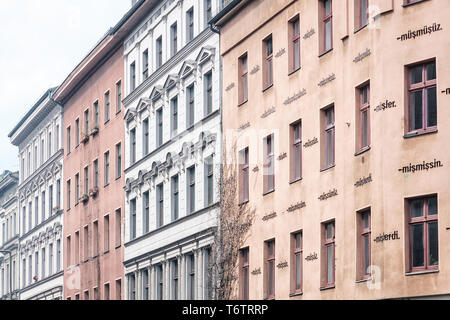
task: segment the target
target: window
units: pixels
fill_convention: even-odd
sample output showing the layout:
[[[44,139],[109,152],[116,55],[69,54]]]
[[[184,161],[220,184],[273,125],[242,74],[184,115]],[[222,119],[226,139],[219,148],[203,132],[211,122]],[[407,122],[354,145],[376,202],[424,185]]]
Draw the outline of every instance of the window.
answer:
[[[70,131],[70,127],[71,126],[67,127],[67,154],[69,154],[71,149],[72,149],[71,140],[70,141],[71,135]],[[23,173],[23,170],[22,171]]]
[[[249,269],[249,249],[247,248],[245,249],[240,250],[240,299],[243,300],[249,300],[249,274],[250,276]]]
[[[104,291],[103,300],[107,301],[110,300],[110,284],[108,283],[106,284],[104,284]]]
[[[147,269],[146,269],[142,271],[142,300],[149,300],[149,274]]]
[[[78,230],[75,234],[75,246],[74,250],[75,256],[75,263],[78,264],[79,264],[81,258],[80,255],[80,233]]]
[[[58,211],[61,210],[61,180],[58,179],[56,182],[56,205],[58,209]]]
[[[300,67],[301,54],[300,49],[300,22],[298,14],[296,17],[292,19],[289,23],[288,35],[290,40],[289,45],[289,72],[291,73],[299,69]]]
[[[53,140],[52,139],[52,134],[50,131],[48,134],[48,142],[47,140],[48,146],[47,150],[48,152],[48,157],[49,159],[52,155],[52,144]],[[31,153],[29,153],[29,156],[31,160]]]
[[[134,61],[130,66],[130,91],[134,91],[136,87],[136,65]]]
[[[98,160],[95,160],[94,163],[94,187],[98,187],[99,177],[99,169]]]
[[[104,154],[105,172],[105,186],[108,185],[109,185],[110,181],[109,172],[110,166],[109,151]]]
[[[116,282],[116,300],[121,300],[122,298],[122,283],[121,279],[117,279]]]
[[[290,159],[291,169],[290,171],[291,175],[290,179],[292,183],[299,180],[302,178],[302,128],[301,121],[298,121],[290,126],[291,132],[290,136],[291,140],[291,157]]]
[[[205,12],[205,28],[209,27],[208,26],[209,21],[212,19],[212,1],[210,0],[204,0]]]
[[[33,158],[34,162],[34,168],[33,168],[35,172],[37,170],[38,162],[38,154],[37,145],[35,145],[34,148]]]
[[[240,203],[244,203],[248,201],[249,199],[249,149],[247,148],[240,152],[240,185]]]
[[[178,289],[179,277],[178,264],[178,260],[175,259],[170,262],[171,274],[171,294],[170,296],[172,300],[178,300],[179,298]]]
[[[370,272],[369,268],[371,264],[371,213],[370,209],[369,209],[358,212],[357,217],[358,238],[357,247],[357,265],[358,274],[357,276],[358,280],[361,280],[370,278]]]
[[[23,259],[22,264],[22,287],[23,289],[26,285],[26,259]]]
[[[436,81],[436,65],[435,60],[431,62],[414,66],[408,68],[408,73],[409,113],[409,133],[423,133],[429,131],[437,130],[437,104]]]
[[[195,166],[192,166],[192,167],[188,169],[187,174],[187,209],[187,214],[190,214],[195,212],[195,186],[196,182],[195,171]]]
[[[212,287],[211,266],[212,262],[211,255],[211,247],[207,247],[202,250],[203,252],[203,291],[204,297],[203,295],[203,300],[211,300],[212,294]]]
[[[275,299],[275,240],[265,242],[265,247],[265,274],[266,274],[265,278],[266,298],[269,299]]]
[[[93,224],[93,258],[98,257],[99,253],[99,236],[98,221],[94,221]]]
[[[205,207],[212,205],[214,201],[214,162],[213,155],[205,160],[205,164],[204,168],[205,172]]]
[[[46,252],[45,248],[42,248],[41,253],[41,264],[42,262],[41,269],[41,278],[44,279],[45,279],[46,275]],[[37,271],[36,272],[37,274]]]
[[[48,197],[49,202],[48,206],[49,216],[50,218],[53,214],[53,186],[49,186],[49,190]],[[37,221],[36,219],[36,223],[37,225]]]
[[[160,147],[163,143],[163,108],[160,108],[156,113],[156,131],[157,129],[156,135],[157,147]]]
[[[321,146],[322,148],[322,170],[324,170],[333,167],[335,164],[335,121],[334,106],[321,110],[322,116],[322,140],[323,142]]]
[[[329,51],[333,48],[333,23],[332,4],[332,0],[319,0],[320,3],[319,8],[320,22],[321,20],[320,31],[320,53],[323,54]]]
[[[164,186],[161,182],[157,187],[156,199],[157,215],[156,219],[157,227],[158,228],[162,227],[164,224]]]
[[[149,120],[147,117],[143,122],[143,152],[143,156],[144,156],[148,155],[149,151]],[[136,161],[136,132],[134,128],[130,133],[130,137],[131,141],[130,146],[131,144],[131,161],[133,165]]]
[[[187,128],[188,128],[194,125],[195,115],[195,94],[194,83],[187,88],[187,101],[186,106],[187,104]]]
[[[155,267],[156,271],[156,300],[163,300],[164,296],[163,292],[164,288],[163,268],[161,264]]]
[[[368,7],[369,5],[369,0],[354,0],[354,6],[355,26],[355,30],[357,31],[362,28],[368,25],[369,17]]]
[[[145,80],[148,78],[149,72],[149,61],[148,50],[146,50],[143,52],[142,59],[143,76],[143,80]]]
[[[411,199],[407,199],[407,218],[409,230],[408,235],[409,239],[409,263],[407,264],[410,272],[424,271],[429,270],[437,270],[439,266],[438,229],[438,199],[436,195],[427,197]]]
[[[115,213],[115,244],[116,248],[119,248],[121,246],[122,242],[122,224],[121,209],[117,209]]]
[[[186,41],[189,42],[193,40],[194,36],[194,9],[192,6],[186,13]]]
[[[176,22],[171,26],[170,30],[170,34],[171,44],[170,43],[171,56],[174,56],[177,52],[178,33],[177,28],[177,22]]]
[[[171,107],[171,137],[173,137],[177,135],[178,127],[178,96],[177,96],[173,98],[170,103]]]
[[[76,142],[76,146],[79,146],[80,142],[80,128],[79,119],[76,119],[76,127],[75,136]],[[43,149],[44,148],[40,149],[43,150]]]
[[[239,94],[239,104],[242,104],[248,101],[248,62],[247,53],[240,58],[239,59],[239,90],[238,88]]]
[[[29,206],[28,211],[28,230],[31,230],[33,226],[32,221],[33,223],[32,218],[32,203],[30,202],[28,206]],[[45,207],[43,207],[43,212],[45,212]],[[37,224],[37,221],[34,222]],[[45,199],[44,196],[43,199]],[[42,219],[45,220],[45,218]]]
[[[160,68],[162,65],[163,61],[162,36],[160,36],[156,41],[156,68]]]
[[[104,235],[103,233],[104,239],[104,252],[108,252],[110,249],[110,222],[109,215],[106,215],[104,218]]]
[[[90,251],[89,248],[90,244],[89,237],[89,226],[85,226],[84,229],[84,239],[83,243],[84,249],[84,260],[87,261],[89,260]]]
[[[121,178],[122,170],[122,158],[121,143],[120,143],[116,145],[116,179],[117,179]]]
[[[45,143],[44,138],[42,138],[41,143],[40,157],[41,165],[43,165],[45,160]],[[31,172],[29,170],[28,172],[29,176]]]
[[[302,231],[291,235],[291,294],[298,294],[302,292],[302,288],[303,284],[302,280],[303,266],[302,262],[303,260],[303,242]]]
[[[136,129],[132,129],[130,132],[130,161],[131,165],[135,164],[136,160]],[[144,120],[143,126],[143,130],[145,130],[146,123],[144,122],[147,121],[147,130],[148,128],[148,120]],[[147,154],[144,152],[147,152],[146,149],[145,143],[146,145],[145,139],[145,137],[143,142],[144,144],[144,151],[143,149],[144,154]],[[148,141],[147,143],[147,148],[148,150]]]
[[[35,197],[35,204],[34,208],[35,212],[35,220],[36,224],[39,224],[39,198],[37,197]]]
[[[84,186],[85,188],[84,193],[85,195],[89,195],[89,167],[85,167],[84,170],[85,181]]]
[[[335,283],[335,224],[333,220],[332,222],[322,223],[322,260],[322,288],[334,287]]]
[[[172,221],[174,221],[178,220],[179,216],[179,179],[178,175],[171,177],[172,198]]]
[[[22,210],[22,217],[23,219],[22,224],[22,234],[25,234],[26,232],[26,206],[24,206]]]
[[[42,222],[46,220],[46,193],[44,190],[41,194],[41,215]],[[31,212],[32,208],[31,207],[31,202],[30,204],[29,209],[30,227],[31,225]],[[38,221],[35,221],[36,224],[38,224]]]
[[[80,183],[79,174],[76,174],[75,177],[75,184],[76,182],[75,189],[75,203],[77,204],[79,203],[80,195]]]
[[[84,293],[84,300],[89,300],[90,299],[89,294],[89,290],[86,290]]]
[[[97,100],[94,104],[94,126],[98,126],[100,121],[99,118],[99,104]]]
[[[68,180],[67,183],[67,210],[70,210],[71,206],[71,180]]]
[[[119,113],[121,111],[122,97],[122,85],[120,80],[116,85],[116,113]]]
[[[130,240],[132,240],[136,238],[136,199],[132,199],[130,202]]]
[[[66,253],[68,253],[64,256],[66,256],[66,263],[67,267],[71,266],[71,236],[68,236],[66,239]]]
[[[105,123],[109,121],[110,121],[110,93],[109,91],[105,93]]]
[[[61,269],[61,242],[58,238],[56,246],[56,272],[59,272]],[[70,251],[69,252],[70,254]]]
[[[357,152],[364,151],[370,147],[370,86],[371,85],[367,84],[357,89],[357,112],[356,127],[357,131],[356,136],[357,148]]]
[[[89,110],[87,110],[84,112],[85,122],[85,131],[84,131],[86,135],[89,135]]]
[[[187,255],[186,259],[187,261],[187,267],[186,271],[187,275],[187,283],[186,294],[187,300],[195,300],[196,296],[196,292],[195,281],[196,277],[195,262],[195,257],[192,253],[191,255]]]
[[[204,112],[205,116],[206,116],[212,113],[213,106],[212,87],[212,73],[211,71],[204,75],[204,104],[205,102]]]
[[[148,191],[143,194],[143,212],[142,210],[143,215],[142,219],[143,223],[143,233],[145,234],[149,232],[149,228],[150,210],[150,196],[149,191]]]
[[[100,288],[96,287],[93,289],[94,293],[94,300],[100,300],[100,294],[99,289]]]
[[[60,129],[59,125],[56,125],[55,140],[55,149],[58,150],[59,150],[60,146]]]
[[[266,89],[273,85],[273,44],[272,35],[271,35],[263,41],[263,55],[264,59],[263,64],[263,89]]]
[[[39,276],[39,252],[37,251],[35,252],[34,261],[35,265],[34,270],[34,277],[33,277],[36,282],[43,279],[40,279]],[[31,265],[32,264],[30,263],[30,271],[31,269]],[[30,260],[30,261],[31,262],[31,259]],[[31,258],[31,255],[30,257]],[[34,278],[35,277],[37,278]]]
[[[128,275],[129,291],[129,300],[136,300],[136,294],[135,281],[135,277],[134,273],[132,273]]]
[[[274,150],[273,141],[274,136],[270,135],[264,139],[264,194],[270,193],[270,192],[274,191],[275,183],[274,164],[275,166],[274,159]]]

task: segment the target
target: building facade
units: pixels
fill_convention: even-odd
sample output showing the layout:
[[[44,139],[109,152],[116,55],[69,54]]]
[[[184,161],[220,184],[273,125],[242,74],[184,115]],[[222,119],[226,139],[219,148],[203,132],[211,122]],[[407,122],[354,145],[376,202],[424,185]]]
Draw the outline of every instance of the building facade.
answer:
[[[19,213],[17,207],[17,190],[19,179],[19,173],[15,172],[5,171],[0,177],[0,226],[1,224],[0,234],[0,300],[17,300],[19,297],[18,291],[19,287],[19,256],[18,252],[19,242]]]
[[[213,232],[217,224],[219,195],[218,186],[221,158],[221,117],[219,36],[209,28],[208,22],[218,10],[218,1],[212,0],[166,0],[160,2],[128,36],[124,41],[125,89],[125,150],[125,255],[126,297],[131,300],[206,300],[211,298],[209,263]]]
[[[20,300],[61,300],[63,295],[62,243],[63,223],[63,179],[63,163],[62,128],[63,122],[62,107],[54,101],[53,96],[55,89],[49,89],[12,131],[9,136],[13,145],[19,147],[19,178],[17,210],[20,215],[20,225],[16,226],[20,230],[19,245],[19,256]]]
[[[256,209],[256,217],[245,246],[240,250],[239,285],[235,288],[236,296],[245,299],[319,299],[450,298],[449,226],[450,194],[446,185],[449,174],[449,92],[449,65],[450,39],[446,34],[449,18],[448,4],[444,1],[364,0],[337,1],[327,0],[304,1],[286,0],[231,1],[211,22],[220,29],[223,64],[223,127],[225,140],[236,145],[237,153],[238,165],[240,201]]]

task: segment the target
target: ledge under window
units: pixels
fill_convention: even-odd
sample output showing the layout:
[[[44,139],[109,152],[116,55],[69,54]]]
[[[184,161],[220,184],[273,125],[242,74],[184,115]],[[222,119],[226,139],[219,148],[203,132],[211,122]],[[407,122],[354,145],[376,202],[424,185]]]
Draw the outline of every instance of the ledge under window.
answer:
[[[268,191],[264,193],[263,192],[263,196],[266,196],[271,194],[275,192],[275,189]]]
[[[364,148],[359,151],[355,153],[355,156],[358,156],[363,154],[371,150],[371,147],[366,147]]]
[[[238,106],[238,108],[244,105],[248,102],[248,99],[244,101],[239,103]]]
[[[368,23],[362,26],[359,26],[356,30],[355,28],[354,34],[355,34],[362,30],[368,26]]]
[[[427,1],[428,0],[415,0],[417,1],[413,1],[409,3],[405,3],[401,6],[405,7],[408,7],[412,5],[413,5]]]
[[[320,53],[318,57],[320,58],[327,54],[328,53],[334,50],[333,49],[333,48],[330,49],[324,52]]]
[[[290,298],[295,297],[302,296],[303,294],[303,292],[299,292],[295,293],[291,293],[289,296]]]
[[[272,84],[268,86],[262,90],[263,93],[267,91],[273,87],[273,82]]]
[[[437,133],[438,131],[437,127],[436,129],[432,129],[424,131],[418,131],[410,132],[404,135],[404,139],[408,139],[420,136]]]
[[[334,163],[334,165],[321,169],[320,172],[324,172],[329,170],[335,168],[336,165]]]
[[[428,274],[439,273],[439,270],[425,270],[423,271],[418,271],[406,273],[405,276],[410,276],[421,275]]]
[[[301,68],[300,66],[299,68],[292,70],[289,71],[288,76],[290,76],[298,72]]]
[[[331,285],[333,286],[324,287],[320,288],[320,291],[324,291],[328,290],[335,289],[335,285]]]
[[[290,185],[291,183],[291,185],[301,181],[304,179],[301,177],[300,178],[296,178],[296,179],[289,182]]]

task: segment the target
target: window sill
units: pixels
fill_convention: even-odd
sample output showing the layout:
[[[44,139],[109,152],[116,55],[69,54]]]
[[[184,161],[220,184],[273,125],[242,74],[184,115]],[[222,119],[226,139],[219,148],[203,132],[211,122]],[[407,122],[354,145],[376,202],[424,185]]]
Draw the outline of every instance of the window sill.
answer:
[[[303,292],[299,292],[295,293],[291,293],[289,296],[290,298],[295,297],[302,296],[303,294]]]
[[[111,252],[108,250],[106,250],[103,254],[104,255],[106,255]]]
[[[239,103],[238,105],[238,109],[239,108],[244,105],[248,102],[248,99],[244,101]]]
[[[355,152],[355,157],[363,154],[371,150],[371,147],[366,147],[362,149],[356,153]]]
[[[241,207],[249,203],[249,200],[246,200],[242,202],[237,205]]]
[[[320,291],[323,291],[335,289],[335,285],[330,285],[332,286],[324,287],[320,288]]]
[[[271,194],[275,192],[275,189],[268,191],[264,193],[263,192],[263,197],[264,197]]]
[[[427,1],[428,0],[420,0],[413,2],[404,4],[401,6],[405,8],[413,5]]]
[[[360,26],[356,29],[355,28],[354,34],[355,34],[364,29],[368,26],[368,24],[364,24],[366,25]]]
[[[321,169],[320,172],[324,172],[334,168],[336,167],[335,163],[334,165]]]
[[[119,245],[115,247],[115,250],[120,249],[122,245]]]
[[[439,270],[425,270],[423,271],[418,271],[406,273],[405,276],[412,276],[419,275],[430,274],[439,273]]]
[[[289,71],[288,76],[290,76],[298,72],[301,68],[300,66],[299,68],[298,68],[294,70]]]
[[[263,93],[267,91],[273,87],[273,83],[263,89],[262,91]]]
[[[321,55],[320,53],[318,57],[320,58],[324,56],[330,52],[333,51],[333,48],[332,48],[328,50],[324,52],[322,52]]]
[[[438,131],[437,127],[436,129],[432,129],[424,131],[418,131],[410,132],[404,135],[404,139],[408,139],[420,136],[428,135],[429,134],[433,134],[438,132]]]
[[[108,120],[104,122],[105,127],[110,121],[110,119],[108,119]]]
[[[116,116],[120,114],[122,111],[122,109],[121,109],[117,111],[116,112]]]
[[[117,181],[121,179],[121,176],[117,177],[116,176],[115,181]]]
[[[110,183],[108,183],[104,185],[104,189],[105,188],[109,187]]]
[[[294,184],[303,180],[303,178],[301,177],[299,178],[298,178],[289,182],[290,185]]]
[[[355,283],[359,284],[360,283],[365,283],[373,280],[371,277],[369,278],[356,280]]]

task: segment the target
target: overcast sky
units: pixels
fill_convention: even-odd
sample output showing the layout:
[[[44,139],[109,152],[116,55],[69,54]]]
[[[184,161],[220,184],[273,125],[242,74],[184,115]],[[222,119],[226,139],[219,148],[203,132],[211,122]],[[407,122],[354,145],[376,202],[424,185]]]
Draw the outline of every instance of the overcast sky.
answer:
[[[110,28],[116,24],[120,19],[131,7],[131,0],[0,0],[0,152],[0,171],[7,170],[18,171],[18,149],[10,144],[8,137],[9,133],[26,113],[39,99],[45,92],[49,88],[58,86],[81,60]]]

